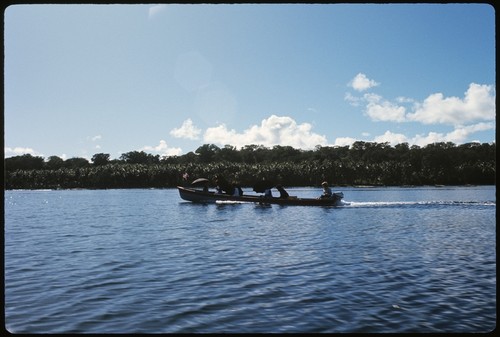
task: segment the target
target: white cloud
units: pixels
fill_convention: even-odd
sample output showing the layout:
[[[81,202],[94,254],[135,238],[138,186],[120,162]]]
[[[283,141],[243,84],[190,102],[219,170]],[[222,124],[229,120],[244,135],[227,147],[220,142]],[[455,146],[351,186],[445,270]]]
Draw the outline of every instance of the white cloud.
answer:
[[[4,150],[4,155],[5,157],[18,156],[26,154],[29,154],[35,156],[43,156],[34,150],[32,148],[22,147],[15,147],[13,148],[9,147],[5,147]]]
[[[396,98],[396,102],[401,103],[415,103],[415,100],[414,99],[401,96]]]
[[[228,130],[225,124],[220,124],[219,126],[215,127],[208,128],[205,132],[204,137],[203,136],[205,142],[224,145],[228,144],[239,147],[246,145],[242,143],[243,141],[243,135],[238,135],[235,130]]]
[[[327,141],[326,137],[312,132],[312,125],[308,123],[297,124],[295,120],[290,117],[273,115],[268,118],[261,121],[261,124],[252,126],[242,133],[238,133],[234,130],[229,130],[224,123],[216,127],[208,128],[204,135],[204,142],[224,145],[229,144],[239,148],[250,144],[263,145],[267,147],[271,147],[275,145],[290,146],[303,149],[311,149],[318,145],[326,145]]]
[[[430,132],[426,135],[417,135],[410,140],[409,143],[423,147],[429,144],[435,143],[438,142],[451,142],[455,143],[457,142],[453,139],[456,137],[451,137],[450,134],[439,133],[435,132]]]
[[[382,135],[374,137],[373,141],[378,143],[387,142],[394,146],[394,145],[406,142],[412,145],[425,146],[432,143],[439,142],[451,142],[457,144],[461,144],[468,141],[467,140],[472,133],[493,129],[495,127],[493,123],[479,123],[472,125],[458,127],[447,133],[430,132],[427,134],[422,134],[409,138],[402,134],[394,133],[387,131]]]
[[[402,134],[394,133],[390,131],[387,131],[382,135],[374,137],[373,141],[379,143],[383,143],[387,142],[391,145],[393,146],[401,143],[408,142],[408,140],[406,136]]]
[[[368,139],[369,133],[363,133],[362,136],[366,138],[362,139],[349,137],[340,137],[335,139],[333,146],[351,146],[355,142],[359,141],[383,143],[387,142],[393,146],[400,143],[409,142],[406,136],[402,134],[393,133],[390,131],[386,131],[383,135],[375,136],[372,140]]]
[[[178,155],[182,154],[182,149],[180,148],[169,148],[165,140],[160,140],[159,145],[155,146],[144,146],[144,147],[140,149],[140,151],[153,152],[157,154],[159,154],[163,156],[171,156]]]
[[[378,83],[373,80],[367,78],[365,74],[362,73],[358,73],[351,81],[349,84],[354,90],[360,91],[360,92],[371,88],[379,85],[379,83]]]
[[[373,94],[365,94],[364,97],[367,102],[366,108],[366,112],[369,117],[374,121],[386,121],[401,122],[405,121],[405,115],[406,111],[405,107],[394,104],[386,100],[383,100],[380,96]]]
[[[205,131],[203,139],[205,143],[210,143],[222,145],[230,144],[239,148],[251,144],[263,145],[267,147],[271,147],[275,145],[290,146],[303,149],[313,149],[316,145],[327,146],[349,146],[358,141],[368,141],[380,143],[387,142],[393,146],[402,143],[407,143],[411,145],[425,146],[431,143],[440,142],[452,142],[456,144],[467,142],[469,137],[476,132],[494,129],[495,127],[494,123],[481,123],[465,126],[458,126],[448,133],[429,132],[428,134],[420,134],[412,137],[401,133],[395,133],[388,130],[384,134],[374,136],[369,139],[370,133],[365,132],[361,135],[364,139],[349,137],[340,137],[336,138],[333,144],[328,143],[326,137],[312,132],[312,125],[308,123],[297,124],[295,120],[290,117],[273,115],[268,118],[263,120],[260,125],[254,125],[240,133],[233,129],[230,129],[224,124],[209,128]],[[382,107],[391,105],[389,104],[384,105],[383,100],[380,99],[379,104]],[[370,98],[373,102],[377,102],[377,96],[375,95]]]
[[[418,145],[425,145],[436,142],[452,142],[456,144],[464,143],[470,135],[476,132],[494,129],[493,123],[479,123],[473,125],[457,127],[452,131],[446,134],[431,132],[426,136],[418,135],[412,139],[412,143]]]
[[[201,133],[201,129],[195,127],[191,119],[186,119],[188,120],[185,120],[180,128],[175,128],[169,132],[171,135],[177,138],[185,138],[194,140],[198,139],[199,134]]]
[[[344,100],[348,102],[349,102],[349,104],[356,107],[361,105],[362,101],[362,98],[355,96],[354,97],[351,93],[347,92],[344,97]]]
[[[360,97],[354,96],[348,93],[344,97],[345,101],[354,106],[365,104],[366,108],[365,113],[369,116],[372,121],[401,122],[418,122],[424,124],[444,124],[458,126],[480,121],[491,121],[495,119],[496,109],[495,103],[496,99],[496,95],[495,88],[491,85],[482,85],[471,83],[463,98],[455,97],[446,97],[441,93],[435,93],[430,95],[422,102],[417,102],[413,99],[405,97],[397,97],[394,103],[374,93],[367,93]]]
[[[354,138],[350,137],[339,137],[335,139],[334,146],[338,146],[342,147],[345,146],[349,146],[353,144],[355,142],[359,140],[359,139]]]
[[[158,4],[150,7],[149,6],[148,14],[148,18],[150,18],[150,19],[154,17],[165,10],[167,7],[167,5],[165,4]]]
[[[384,134],[373,137],[373,139],[360,139],[348,137],[340,137],[336,139],[333,145],[336,146],[351,146],[354,142],[359,141],[382,143],[388,142],[392,146],[403,143],[408,143],[410,146],[415,145],[422,147],[426,146],[426,145],[438,142],[451,142],[455,144],[462,144],[466,142],[471,142],[468,139],[473,133],[483,131],[494,129],[495,127],[494,123],[491,122],[487,123],[480,123],[472,125],[455,127],[455,129],[447,133],[431,132],[424,134],[420,134],[410,137],[400,133],[394,133],[388,130]],[[370,135],[363,132],[363,137],[367,137]]]
[[[456,97],[446,97],[441,93],[436,93],[429,96],[421,104],[417,104],[415,112],[407,115],[408,121],[416,121],[425,124],[443,124],[460,125],[476,121],[489,121],[495,119],[495,102],[496,96],[495,89],[490,85],[482,85],[471,83],[463,99]]]
[[[98,140],[101,140],[102,138],[102,136],[101,135],[97,135],[93,137],[90,139],[94,142]]]

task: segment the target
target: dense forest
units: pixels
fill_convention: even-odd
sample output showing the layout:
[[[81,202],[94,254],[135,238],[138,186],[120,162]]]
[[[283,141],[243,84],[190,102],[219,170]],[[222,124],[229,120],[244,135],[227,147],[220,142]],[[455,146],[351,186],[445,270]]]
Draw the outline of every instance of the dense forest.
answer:
[[[248,145],[240,149],[227,145],[221,148],[212,144],[201,145],[196,151],[179,156],[161,157],[140,151],[134,151],[122,154],[119,159],[110,160],[110,154],[96,153],[89,162],[86,158],[72,158],[65,160],[56,156],[45,158],[27,154],[5,159],[5,189],[59,189],[82,188],[94,189],[115,188],[166,188],[186,184],[199,177],[213,178],[217,173],[243,186],[251,186],[258,180],[265,178],[287,186],[318,186],[325,179],[335,186],[371,185],[376,186],[454,185],[496,185],[496,144],[467,143],[458,146],[451,142],[430,144],[424,147],[410,146],[406,143],[391,146],[387,143],[379,143],[358,141],[349,146],[340,147],[318,146],[312,150],[302,150],[287,146],[275,146],[271,148],[259,145]]]

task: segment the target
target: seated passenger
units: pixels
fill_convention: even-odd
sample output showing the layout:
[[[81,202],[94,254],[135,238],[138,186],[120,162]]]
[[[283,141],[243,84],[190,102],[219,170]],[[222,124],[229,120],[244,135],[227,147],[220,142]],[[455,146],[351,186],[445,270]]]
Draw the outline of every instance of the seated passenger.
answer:
[[[241,196],[243,195],[243,191],[239,185],[237,183],[233,182],[232,187],[233,185],[233,194],[231,195],[236,196]]]
[[[323,188],[323,193],[320,197],[321,199],[326,198],[331,198],[332,196],[332,191],[330,187],[328,186],[328,182],[325,181],[321,184]]]
[[[268,198],[272,198],[273,197],[272,192],[270,188],[266,189],[264,191],[264,197]]]
[[[234,186],[228,182],[222,177],[218,175],[215,177],[216,189],[216,193],[222,194],[223,193],[231,195],[235,194],[234,193]]]
[[[279,198],[286,199],[290,196],[289,195],[288,192],[284,189],[282,185],[278,185],[276,186],[277,190],[281,193],[280,194]]]

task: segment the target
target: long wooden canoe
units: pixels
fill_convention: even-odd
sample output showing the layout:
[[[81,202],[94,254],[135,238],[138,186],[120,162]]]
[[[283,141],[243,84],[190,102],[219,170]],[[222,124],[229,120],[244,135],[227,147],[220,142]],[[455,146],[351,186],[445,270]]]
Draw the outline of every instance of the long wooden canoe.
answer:
[[[218,201],[224,201],[247,202],[263,204],[293,205],[296,206],[340,206],[343,196],[343,192],[335,192],[331,198],[315,199],[317,198],[305,198],[291,197],[287,198],[269,197],[247,195],[237,196],[212,192],[211,191],[207,192],[197,189],[177,186],[181,198],[184,200],[197,203],[214,203]]]

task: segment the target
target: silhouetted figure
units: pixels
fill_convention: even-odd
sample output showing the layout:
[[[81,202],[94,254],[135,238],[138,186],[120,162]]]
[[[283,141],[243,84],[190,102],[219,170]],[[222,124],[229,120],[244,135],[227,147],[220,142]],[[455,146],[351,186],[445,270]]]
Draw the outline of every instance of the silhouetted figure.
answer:
[[[279,198],[285,199],[289,197],[289,196],[288,192],[284,189],[282,185],[278,185],[276,186],[277,190],[281,193],[280,194]]]
[[[323,188],[323,193],[320,197],[321,199],[324,198],[331,198],[332,196],[332,191],[330,187],[328,186],[328,182],[325,181],[321,184]]]

